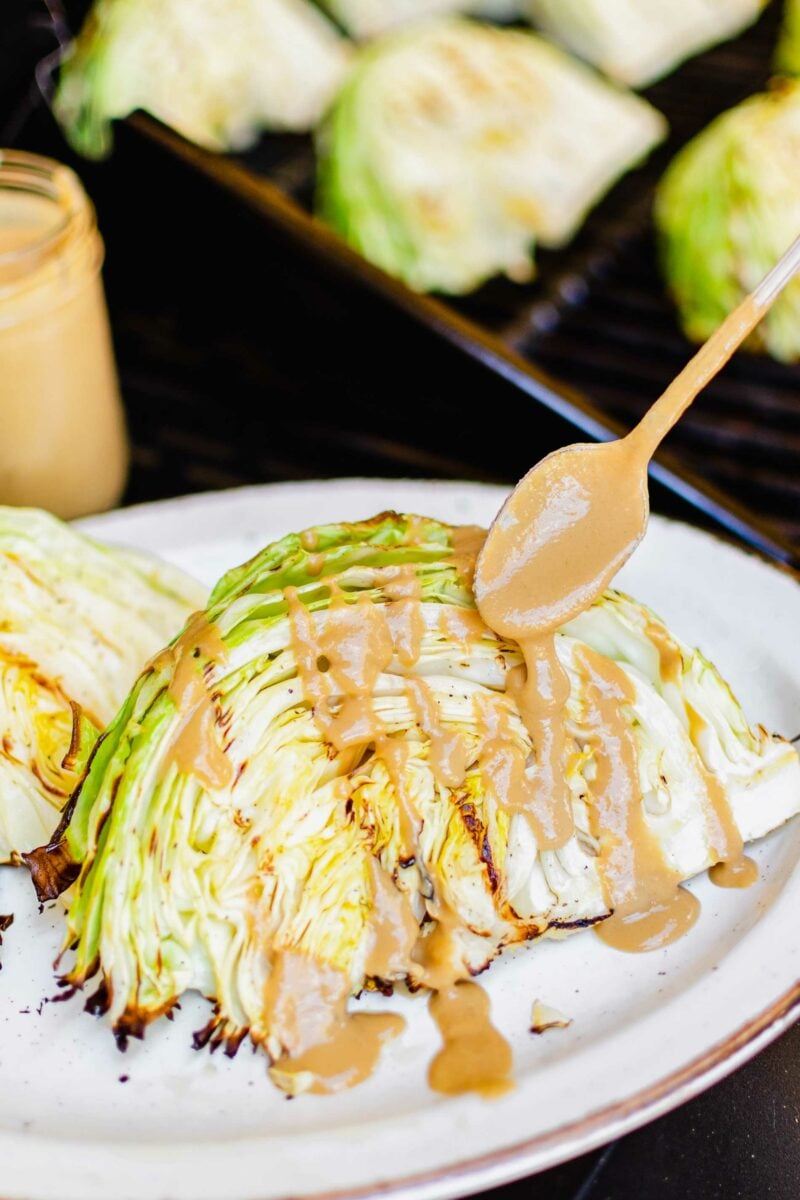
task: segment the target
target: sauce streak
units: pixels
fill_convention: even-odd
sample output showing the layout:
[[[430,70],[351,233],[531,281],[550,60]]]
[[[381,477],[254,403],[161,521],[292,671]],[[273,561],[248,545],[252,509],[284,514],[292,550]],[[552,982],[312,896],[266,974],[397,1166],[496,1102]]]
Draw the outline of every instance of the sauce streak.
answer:
[[[391,736],[374,708],[373,698],[378,678],[395,659],[408,670],[419,660],[425,625],[420,602],[420,585],[414,565],[389,568],[379,578],[389,603],[375,604],[366,594],[349,603],[332,582],[333,593],[329,609],[319,614],[310,613],[294,588],[286,589],[292,644],[305,694],[311,702],[319,729],[338,751],[373,744],[376,753],[385,763],[397,793],[401,832],[409,858],[414,856],[419,821],[405,777],[410,747],[404,740]],[[437,782],[444,787],[460,786],[466,773],[467,748],[461,735],[447,730],[440,719],[434,695],[422,679],[409,676],[404,688],[416,722],[430,743],[430,765]]]
[[[621,707],[633,702],[635,692],[623,668],[583,645],[575,650],[575,662],[584,680],[585,711],[583,721],[595,750],[596,777],[592,782],[593,803],[589,810],[592,831],[602,846],[598,864],[612,916],[593,928],[599,938],[618,949],[631,952],[656,949],[677,939],[693,925],[699,913],[699,904],[692,894],[679,887],[680,877],[666,861],[659,843],[647,826],[639,781],[637,748],[634,735]]]
[[[602,447],[613,455],[613,469],[598,468],[593,456],[578,448],[562,462],[562,455],[550,455],[522,481],[501,510],[480,555],[475,578],[475,593],[481,617],[497,634],[520,643],[526,666],[509,680],[509,687],[533,742],[540,809],[547,815],[542,827],[547,848],[563,846],[574,832],[565,768],[564,706],[569,694],[569,679],[556,654],[556,629],[591,605],[639,540],[643,518],[642,484],[628,496],[624,481],[631,471],[630,450],[623,441]]]
[[[460,922],[450,906],[438,894],[427,904],[435,923],[424,930],[413,949],[412,958],[417,968],[415,974],[424,985],[433,990],[444,990],[452,985],[465,974],[458,966],[457,939]]]
[[[708,873],[711,881],[721,887],[745,888],[758,880],[758,869],[754,861],[745,856],[743,839],[735,822],[723,788],[712,772],[708,771],[698,751],[697,760],[705,784],[708,801],[706,813],[712,857],[718,860]],[[708,725],[691,705],[686,704],[686,710],[692,742],[697,747]]]
[[[287,588],[286,592],[292,635],[292,644],[305,693],[313,707],[314,716],[322,732],[338,750],[371,741],[381,734],[381,726],[373,711],[372,698],[378,678],[391,662],[393,649],[390,631],[379,606],[372,603],[367,595],[350,604],[341,595],[334,595],[329,608],[318,616],[310,612],[299,598],[295,588]]]
[[[215,626],[209,623],[203,613],[195,613],[174,645],[159,654],[150,664],[156,670],[168,666],[173,669],[167,692],[179,714],[179,723],[168,750],[163,771],[173,762],[181,772],[195,776],[206,788],[214,790],[229,786],[233,781],[233,764],[225,753],[218,736],[216,714],[204,676],[204,662],[225,662],[227,650]]]
[[[429,1003],[429,1010],[441,1033],[443,1046],[429,1066],[428,1083],[433,1090],[446,1095],[476,1092],[485,1098],[494,1098],[504,1094],[513,1087],[510,1075],[513,1064],[512,1051],[507,1041],[491,1024],[489,998],[484,989],[474,982],[461,981],[433,993]]]
[[[413,667],[419,660],[425,625],[420,602],[421,586],[413,565],[396,569],[383,584],[384,591],[390,602],[386,607],[385,617],[388,623],[391,638],[397,658],[401,665],[407,668]]]
[[[460,578],[467,586],[472,587],[474,579],[477,558],[484,545],[488,532],[482,527],[468,525],[453,528],[451,535],[451,546],[453,553],[452,561]]]
[[[475,699],[478,726],[483,738],[479,757],[480,767],[487,789],[500,809],[510,815],[518,813],[525,816],[541,849],[561,844],[560,831],[556,831],[547,793],[538,786],[538,781],[528,766],[527,754],[513,734],[508,707],[500,699],[478,694]]]
[[[458,607],[454,605],[441,605],[437,617],[438,628],[442,635],[450,641],[462,643],[465,647],[471,640],[487,636],[492,636],[486,625],[476,610]]]
[[[679,645],[670,635],[668,631],[660,622],[651,621],[646,625],[645,634],[658,651],[660,675],[663,682],[673,684],[679,683],[683,673],[683,660]]]
[[[564,845],[574,832],[570,794],[566,778],[565,763],[566,740],[563,713],[570,691],[569,679],[557,656],[555,638],[548,636],[521,642],[526,667],[513,670],[508,677],[507,692],[514,699],[534,745],[536,760],[535,788],[536,796],[533,829],[541,849],[554,849]]]
[[[729,802],[720,783],[705,766],[698,751],[699,766],[705,783],[708,803],[706,813],[712,852],[719,860],[709,870],[709,879],[719,887],[746,888],[758,880],[758,868],[754,861],[744,854],[743,840],[734,820]],[[662,681],[678,684],[683,674],[683,660],[679,645],[660,622],[653,621],[647,624],[646,634],[658,649]],[[707,724],[690,705],[685,706],[691,741],[696,748]]]
[[[406,684],[406,694],[410,701],[415,720],[430,742],[430,764],[435,779],[444,787],[453,788],[461,786],[465,780],[467,765],[467,746],[465,740],[458,732],[446,729],[439,719],[437,704],[431,689],[421,678],[410,678]]]
[[[370,855],[367,860],[372,896],[372,909],[369,922],[368,934],[370,941],[365,962],[365,972],[367,976],[387,981],[400,978],[407,974],[411,953],[419,935],[419,927],[407,895],[399,890],[374,857]]]

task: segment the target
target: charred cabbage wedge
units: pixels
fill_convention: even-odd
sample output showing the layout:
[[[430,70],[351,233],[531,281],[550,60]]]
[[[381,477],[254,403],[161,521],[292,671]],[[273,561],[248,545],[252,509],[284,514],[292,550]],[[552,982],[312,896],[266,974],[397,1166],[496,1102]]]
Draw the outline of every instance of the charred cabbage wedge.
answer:
[[[756,19],[768,0],[677,0],[667,5],[661,0],[522,0],[523,11],[547,34],[619,82],[636,87],[643,87],[671,71],[685,59],[717,43],[733,37]]]
[[[398,982],[431,983],[424,952],[443,929],[451,936],[457,977],[477,973],[507,945],[547,934],[559,935],[601,920],[610,913],[603,871],[609,833],[598,825],[593,798],[595,740],[587,718],[585,648],[617,663],[631,685],[623,716],[636,742],[644,820],[678,878],[689,878],[715,861],[706,794],[710,772],[724,791],[743,839],[759,837],[794,814],[800,805],[800,766],[791,745],[749,725],[730,690],[702,655],[678,642],[648,609],[613,591],[558,634],[558,653],[570,675],[568,762],[575,832],[561,850],[540,852],[525,818],[502,805],[503,762],[531,767],[531,741],[505,688],[522,655],[483,625],[476,611],[463,532],[426,518],[384,514],[366,523],[324,526],[282,539],[219,580],[206,613],[145,670],[101,740],[55,839],[28,859],[41,898],[54,897],[72,882],[65,944],[75,955],[63,979],[76,986],[100,981],[86,1007],[107,1012],[119,1037],[136,1036],[191,988],[213,1001],[213,1017],[197,1041],[225,1042],[232,1053],[247,1033],[272,1056],[274,1081],[292,1093],[316,1086],[312,1070],[289,1070],[274,980],[292,970],[301,989],[313,963],[319,987],[342,981],[343,997],[369,986],[386,990]],[[376,961],[374,933],[390,895],[404,903],[410,953]],[[381,652],[369,677],[362,652],[366,642]]]
[[[241,149],[252,143],[263,129],[302,131],[312,129],[342,80],[348,64],[348,43],[309,0],[96,0],[83,27],[62,65],[53,110],[75,150],[90,158],[104,157],[111,149],[111,122],[138,109],[146,110],[190,140],[213,150]]]
[[[185,621],[188,613],[204,601],[206,591],[176,570],[141,554],[100,545],[41,511],[0,507],[0,863],[34,848],[51,835],[98,734],[116,712],[142,665]]]
[[[768,92],[752,97],[720,116],[678,154],[659,185],[655,212],[665,276],[687,337],[702,343],[736,305],[752,290],[800,232],[800,82],[783,81]],[[790,282],[749,340],[749,346],[787,363],[800,360],[800,280]]]
[[[589,210],[618,177],[642,159],[665,135],[665,120],[644,101],[616,89],[534,34],[451,18],[430,22],[384,39],[363,50],[318,134],[318,214],[369,260],[418,291],[467,292],[497,273],[522,282],[533,275],[533,245],[557,246],[570,239]]]

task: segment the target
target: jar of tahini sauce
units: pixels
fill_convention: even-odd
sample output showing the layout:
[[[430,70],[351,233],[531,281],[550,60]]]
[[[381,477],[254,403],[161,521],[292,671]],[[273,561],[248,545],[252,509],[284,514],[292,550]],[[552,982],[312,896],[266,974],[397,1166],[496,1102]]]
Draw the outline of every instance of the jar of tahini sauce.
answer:
[[[127,472],[127,445],[100,272],[104,246],[97,229],[94,210],[74,172],[47,158],[15,151],[0,151],[0,503],[44,507],[64,518],[107,509],[119,500]]]

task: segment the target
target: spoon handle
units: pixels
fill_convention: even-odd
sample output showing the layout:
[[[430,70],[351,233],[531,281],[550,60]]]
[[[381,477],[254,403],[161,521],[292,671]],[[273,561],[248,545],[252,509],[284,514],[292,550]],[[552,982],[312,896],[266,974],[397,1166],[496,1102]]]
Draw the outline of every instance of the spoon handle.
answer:
[[[789,247],[753,292],[746,297],[725,319],[706,342],[689,361],[646,414],[630,435],[641,449],[651,455],[665,436],[699,393],[723,367],[760,321],[784,288],[800,270],[800,235]]]

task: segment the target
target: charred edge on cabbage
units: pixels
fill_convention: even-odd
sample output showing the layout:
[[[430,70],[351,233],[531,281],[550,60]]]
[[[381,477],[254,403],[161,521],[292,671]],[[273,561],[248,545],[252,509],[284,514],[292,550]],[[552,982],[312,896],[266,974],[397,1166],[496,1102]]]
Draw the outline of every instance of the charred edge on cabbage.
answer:
[[[82,790],[96,754],[106,737],[105,732],[97,740],[91,751],[82,777],[62,813],[61,819],[49,843],[21,856],[30,873],[40,903],[56,899],[72,885],[80,874],[83,863],[74,858],[66,839],[66,835]],[[107,812],[98,824],[98,835],[111,812],[121,780],[118,776],[113,782],[111,790],[111,803]],[[77,715],[73,712],[74,720],[81,714],[79,708]],[[73,741],[75,737],[75,726],[73,726]]]

